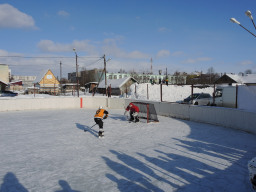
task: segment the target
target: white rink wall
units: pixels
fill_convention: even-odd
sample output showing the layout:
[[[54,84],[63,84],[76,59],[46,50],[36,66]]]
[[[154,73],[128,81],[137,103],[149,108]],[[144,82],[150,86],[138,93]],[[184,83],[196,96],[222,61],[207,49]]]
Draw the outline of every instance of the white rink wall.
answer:
[[[0,100],[0,111],[9,111],[24,110],[28,110],[47,109],[58,109],[75,108],[75,106],[79,106],[79,98],[75,98],[71,97],[67,98],[54,98],[50,97],[52,98],[37,98],[17,99],[12,99]]]
[[[157,102],[149,101],[154,104],[157,114],[159,115],[177,118],[199,122],[212,124],[237,129],[256,134],[256,113],[244,111],[238,109],[217,107],[203,106],[198,106],[181,104],[165,102]],[[139,101],[141,100],[137,100],[118,98],[94,97],[58,97],[54,98],[38,98],[18,99],[14,99],[0,100],[0,112],[8,111],[27,110],[52,109],[59,109],[80,108],[97,109],[100,105],[109,109],[124,109],[130,102],[135,101]],[[144,99],[140,102],[146,102]]]

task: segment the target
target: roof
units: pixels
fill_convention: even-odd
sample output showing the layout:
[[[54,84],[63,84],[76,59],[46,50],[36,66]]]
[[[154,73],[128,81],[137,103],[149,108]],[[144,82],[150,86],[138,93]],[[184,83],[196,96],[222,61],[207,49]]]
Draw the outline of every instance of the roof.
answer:
[[[18,81],[13,81],[8,84],[12,85],[22,85],[22,80],[16,80]]]
[[[36,77],[36,78],[33,83],[39,83],[48,71],[49,70],[44,70],[46,71],[41,71],[39,75],[37,76]]]
[[[97,82],[89,82],[84,85],[95,84],[100,84]]]
[[[249,74],[245,76],[243,76],[243,83],[245,84],[256,83],[256,74]]]
[[[125,77],[127,78],[117,79],[108,79],[107,82],[107,86],[111,85],[111,88],[121,88],[124,84],[130,80],[134,81],[132,82],[137,82],[137,80],[136,80],[132,77]],[[98,88],[105,88],[105,80],[104,80],[100,82]]]
[[[40,83],[45,77],[48,72],[50,72],[56,81],[59,83],[58,79],[56,77],[53,72],[49,69],[48,70],[42,71],[39,76],[37,76],[33,83]]]
[[[217,80],[216,83],[232,83],[245,84],[249,84],[256,83],[256,74],[249,74],[242,76],[243,75],[230,74],[226,74],[224,75]]]
[[[6,85],[7,85],[9,84],[5,82],[0,79],[0,82]]]

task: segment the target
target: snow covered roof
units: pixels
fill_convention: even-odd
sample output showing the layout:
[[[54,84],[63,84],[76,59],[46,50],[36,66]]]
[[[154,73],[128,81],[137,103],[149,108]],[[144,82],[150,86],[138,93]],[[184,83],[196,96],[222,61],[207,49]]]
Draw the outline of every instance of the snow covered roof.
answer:
[[[245,76],[243,76],[243,83],[246,84],[252,83],[256,83],[256,74],[248,74]]]
[[[88,82],[90,83],[86,83],[85,86],[91,84],[98,84],[98,82]]]
[[[224,75],[219,78],[219,79],[214,82],[217,84],[230,84],[234,83],[241,84],[256,84],[256,74],[237,75],[235,74],[224,74]]]
[[[137,80],[136,80],[132,77],[125,77],[127,78],[117,79],[108,79],[107,82],[107,86],[111,85],[111,88],[121,88],[124,84],[130,80],[135,81],[133,82],[137,82]],[[104,80],[100,82],[98,88],[105,88],[105,80]]]
[[[0,79],[0,83],[1,82],[6,85],[7,85],[9,84],[5,82]]]
[[[256,83],[256,74],[248,74],[244,76],[232,74],[225,74],[228,76],[232,79],[238,83],[243,84],[245,84]]]
[[[13,81],[8,84],[12,85],[22,85],[22,80],[15,80],[17,81]]]

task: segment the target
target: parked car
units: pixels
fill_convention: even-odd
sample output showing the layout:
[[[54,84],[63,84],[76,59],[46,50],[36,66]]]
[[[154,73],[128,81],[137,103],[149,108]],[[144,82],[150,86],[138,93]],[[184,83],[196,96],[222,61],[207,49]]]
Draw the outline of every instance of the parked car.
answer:
[[[1,91],[0,94],[1,97],[13,97],[18,95],[19,94],[11,91]]]
[[[191,95],[184,99],[182,103],[186,104],[201,105],[210,105],[210,103],[212,100],[212,96],[210,94],[206,93],[194,93],[192,97],[191,96]]]

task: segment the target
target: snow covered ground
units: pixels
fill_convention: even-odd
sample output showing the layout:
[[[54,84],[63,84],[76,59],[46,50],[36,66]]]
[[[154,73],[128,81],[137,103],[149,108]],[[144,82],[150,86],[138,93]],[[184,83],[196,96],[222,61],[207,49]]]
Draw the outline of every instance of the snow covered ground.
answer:
[[[85,192],[111,192],[120,191],[124,192],[143,191],[170,192],[174,191],[185,192],[218,192],[222,191],[243,192],[251,191],[248,174],[247,162],[256,156],[255,148],[256,144],[256,136],[251,134],[227,128],[164,117],[159,117],[160,122],[147,124],[142,122],[136,124],[127,122],[123,115],[123,110],[109,110],[110,116],[104,122],[105,138],[101,139],[97,138],[98,127],[94,126],[92,130],[88,128],[94,124],[93,117],[95,110],[76,109],[68,110],[45,110],[1,112],[0,117],[1,122],[0,131],[0,192],[62,192],[66,191]]]

